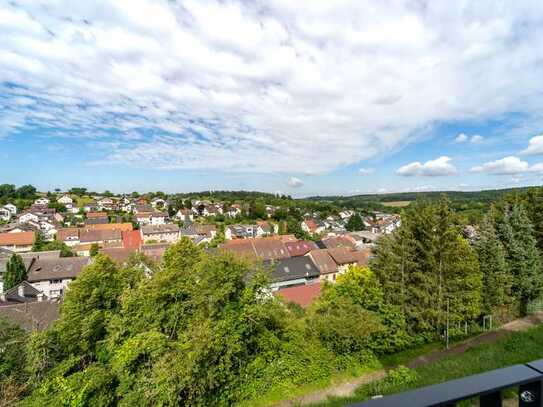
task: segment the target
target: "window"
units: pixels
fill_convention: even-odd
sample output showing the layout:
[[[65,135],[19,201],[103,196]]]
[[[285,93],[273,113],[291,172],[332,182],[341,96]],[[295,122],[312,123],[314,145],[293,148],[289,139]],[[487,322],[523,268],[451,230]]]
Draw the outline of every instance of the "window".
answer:
[[[62,283],[62,279],[53,279],[48,281],[50,282],[48,283],[53,284],[58,284]]]
[[[310,264],[307,264],[306,262],[305,266],[307,270],[311,270],[311,268]]]
[[[289,273],[290,272],[289,267],[284,267],[284,271],[287,273]]]
[[[57,290],[50,290],[49,295],[51,297],[57,297],[62,295],[63,291],[64,290],[61,289]]]

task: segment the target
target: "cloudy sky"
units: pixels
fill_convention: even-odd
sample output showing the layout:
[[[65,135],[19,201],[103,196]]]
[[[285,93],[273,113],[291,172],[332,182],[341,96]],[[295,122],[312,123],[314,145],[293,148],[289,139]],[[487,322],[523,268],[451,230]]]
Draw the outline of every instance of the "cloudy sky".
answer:
[[[94,189],[187,191],[209,189],[252,189],[303,195],[443,189],[464,190],[542,184],[543,172],[543,1],[454,1],[268,0],[264,1],[60,0],[0,0],[0,183],[32,183],[43,189],[81,185]]]

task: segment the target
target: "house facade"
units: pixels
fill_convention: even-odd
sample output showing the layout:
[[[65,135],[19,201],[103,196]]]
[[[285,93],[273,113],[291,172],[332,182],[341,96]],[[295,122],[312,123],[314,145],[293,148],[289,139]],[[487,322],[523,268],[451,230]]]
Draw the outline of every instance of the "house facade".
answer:
[[[91,259],[82,257],[67,257],[55,259],[37,259],[30,267],[28,272],[27,281],[35,288],[40,291],[49,298],[57,298],[62,296],[66,290],[70,282],[74,280],[80,273],[84,267],[90,264]]]
[[[162,224],[160,225],[143,225],[140,229],[141,236],[144,243],[147,243],[151,241],[159,242],[163,242],[174,243],[179,240],[180,234],[180,230],[178,226],[174,224]]]

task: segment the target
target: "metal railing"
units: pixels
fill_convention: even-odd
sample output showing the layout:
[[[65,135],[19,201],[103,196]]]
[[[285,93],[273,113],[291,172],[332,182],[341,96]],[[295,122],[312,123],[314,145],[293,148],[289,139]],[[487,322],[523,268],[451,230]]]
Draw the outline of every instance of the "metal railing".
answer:
[[[542,389],[543,377],[543,359],[523,365],[517,365],[425,387],[414,390],[378,398],[352,405],[351,407],[430,407],[434,406],[447,407],[453,407],[461,401],[478,397],[480,407],[502,407],[502,391],[511,388],[518,388],[519,407],[543,407]]]

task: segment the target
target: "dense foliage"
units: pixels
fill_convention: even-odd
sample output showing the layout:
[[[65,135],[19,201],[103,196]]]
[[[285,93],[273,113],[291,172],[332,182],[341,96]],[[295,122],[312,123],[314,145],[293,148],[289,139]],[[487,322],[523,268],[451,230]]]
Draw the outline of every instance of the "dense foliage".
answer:
[[[5,291],[15,286],[26,279],[27,273],[26,267],[21,256],[17,254],[13,254],[9,259],[6,265],[6,271],[3,277],[3,287]]]

